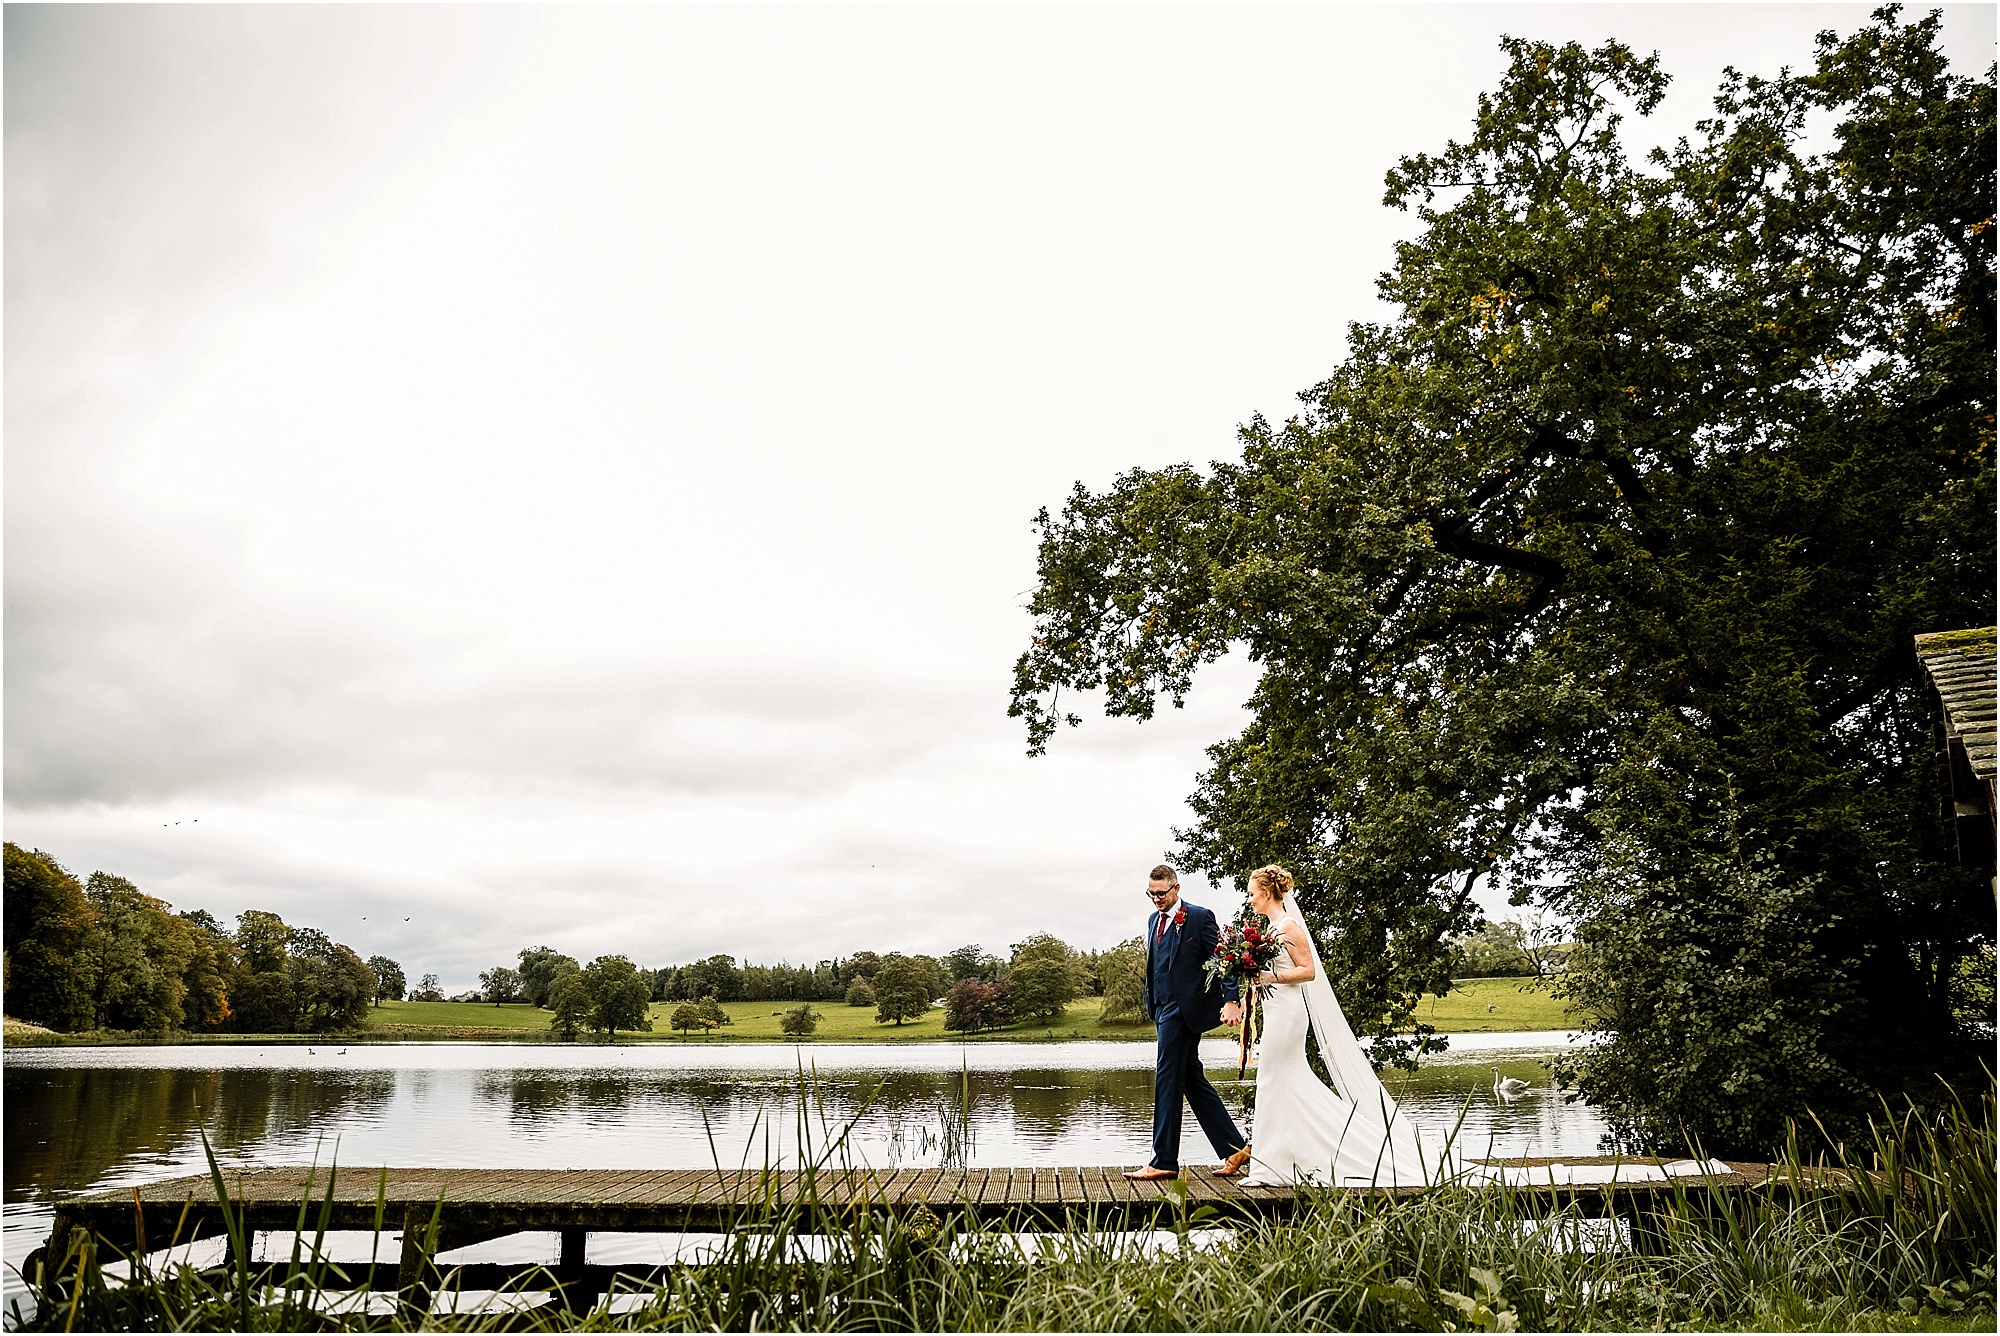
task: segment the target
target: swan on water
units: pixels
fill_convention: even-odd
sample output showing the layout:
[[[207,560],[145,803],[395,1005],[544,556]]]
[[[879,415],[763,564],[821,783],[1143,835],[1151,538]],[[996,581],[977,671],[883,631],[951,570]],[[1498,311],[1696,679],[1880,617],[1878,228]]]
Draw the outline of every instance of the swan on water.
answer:
[[[1529,1083],[1520,1079],[1511,1077],[1503,1077],[1496,1067],[1491,1069],[1494,1074],[1494,1089],[1496,1096],[1504,1102],[1511,1103],[1530,1090]]]

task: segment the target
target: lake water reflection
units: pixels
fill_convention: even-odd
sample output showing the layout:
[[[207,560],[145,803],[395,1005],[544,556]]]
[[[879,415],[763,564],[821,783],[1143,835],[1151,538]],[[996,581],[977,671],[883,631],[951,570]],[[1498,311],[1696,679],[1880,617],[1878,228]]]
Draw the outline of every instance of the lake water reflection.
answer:
[[[796,1161],[803,1129],[813,1144],[852,1122],[848,1158],[881,1167],[924,1167],[960,1155],[968,1165],[1138,1164],[1149,1154],[1152,1046],[1127,1042],[865,1045],[742,1045],[693,1042],[604,1046],[424,1044],[323,1047],[229,1045],[106,1049],[11,1049],[4,1055],[6,1260],[13,1268],[48,1232],[48,1195],[201,1171],[200,1126],[225,1164],[326,1162],[461,1167],[694,1167]],[[1390,1085],[1420,1130],[1441,1134],[1462,1120],[1461,1141],[1475,1155],[1594,1154],[1605,1130],[1593,1112],[1555,1097],[1542,1059],[1567,1039],[1555,1034],[1457,1037],[1450,1056]],[[1234,1044],[1211,1040],[1203,1055],[1238,1113],[1247,1116],[1248,1082],[1235,1084]],[[1536,1093],[1510,1105],[1493,1098],[1490,1067],[1533,1081]],[[1214,1158],[1189,1118],[1183,1159],[1201,1165]],[[969,1094],[968,1136],[952,1136],[962,1094]]]

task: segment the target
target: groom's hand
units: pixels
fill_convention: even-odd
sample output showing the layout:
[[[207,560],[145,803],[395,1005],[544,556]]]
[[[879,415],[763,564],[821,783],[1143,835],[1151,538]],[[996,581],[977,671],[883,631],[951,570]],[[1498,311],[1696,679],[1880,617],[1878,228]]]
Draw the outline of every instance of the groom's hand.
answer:
[[[1221,1019],[1224,1024],[1232,1026],[1241,1024],[1242,1014],[1239,1002],[1231,1001],[1224,1004],[1221,1013]]]

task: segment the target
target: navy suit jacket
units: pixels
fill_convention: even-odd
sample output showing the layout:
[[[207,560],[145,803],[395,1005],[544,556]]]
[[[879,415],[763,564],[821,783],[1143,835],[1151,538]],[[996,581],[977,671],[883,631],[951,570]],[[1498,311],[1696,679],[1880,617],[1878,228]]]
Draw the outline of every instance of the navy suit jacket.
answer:
[[[1238,989],[1235,980],[1226,979],[1211,989],[1203,967],[1214,953],[1219,937],[1219,927],[1213,912],[1182,900],[1175,907],[1175,914],[1185,910],[1185,920],[1177,925],[1169,922],[1163,937],[1158,931],[1161,914],[1157,910],[1148,917],[1145,998],[1148,1017],[1156,1015],[1161,1000],[1155,994],[1156,953],[1165,953],[1167,989],[1186,1023],[1199,1034],[1219,1025],[1223,1003],[1237,1000]]]

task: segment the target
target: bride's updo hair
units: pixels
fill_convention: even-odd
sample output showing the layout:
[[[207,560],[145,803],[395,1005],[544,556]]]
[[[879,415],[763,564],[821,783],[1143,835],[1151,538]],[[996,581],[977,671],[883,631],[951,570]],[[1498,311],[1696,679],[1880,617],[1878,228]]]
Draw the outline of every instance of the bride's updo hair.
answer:
[[[1248,879],[1251,886],[1262,891],[1272,899],[1281,901],[1291,892],[1294,882],[1292,875],[1280,865],[1270,864],[1253,871]]]

